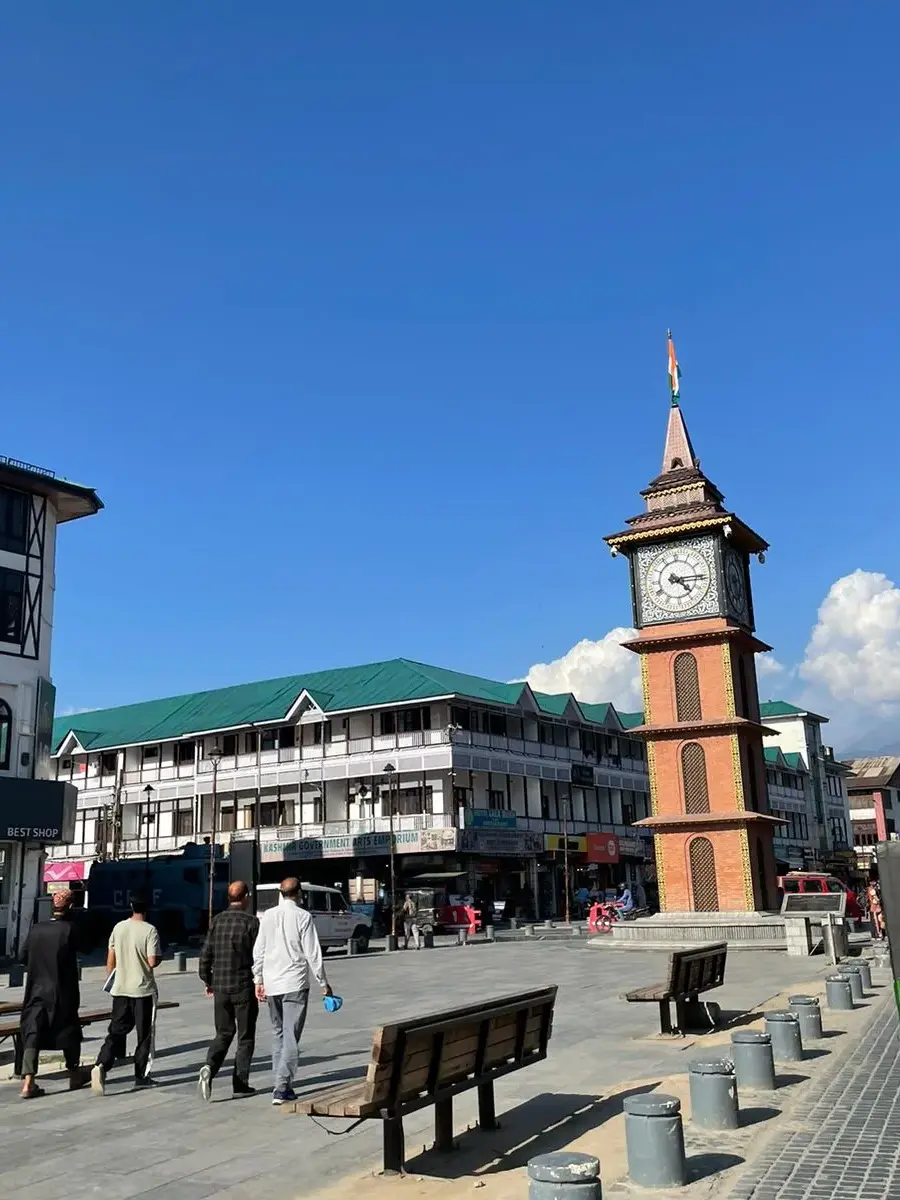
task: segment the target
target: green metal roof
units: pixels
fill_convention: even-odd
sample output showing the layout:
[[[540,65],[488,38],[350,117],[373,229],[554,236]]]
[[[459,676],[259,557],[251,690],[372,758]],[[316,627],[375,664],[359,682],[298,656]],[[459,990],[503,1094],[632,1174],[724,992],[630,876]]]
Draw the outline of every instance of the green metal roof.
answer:
[[[282,720],[304,690],[325,713],[424,700],[438,696],[456,696],[510,706],[518,703],[526,685],[522,683],[503,683],[400,658],[383,662],[285,677],[61,717],[54,722],[54,745],[57,749],[68,732],[74,732],[84,749],[99,750],[137,743],[156,743],[210,731]],[[535,692],[538,707],[549,715],[561,715],[569,704],[570,694],[551,695]],[[585,705],[585,718],[591,722],[603,723],[610,705]]]
[[[777,764],[784,760],[779,746],[764,746],[764,756],[767,763]]]
[[[587,720],[594,723],[603,724],[607,722],[612,705],[607,703],[592,703],[579,701],[579,707]]]
[[[764,756],[767,763],[777,765],[783,765],[800,772],[806,773],[807,769],[806,764],[801,753],[797,752],[783,752],[780,746],[764,746]]]
[[[626,729],[631,729],[644,724],[644,712],[628,713],[624,713],[617,710],[617,714],[622,726]]]
[[[797,706],[782,700],[760,702],[760,713],[762,719],[788,716],[805,715],[822,722],[828,722],[827,718],[808,709]]]

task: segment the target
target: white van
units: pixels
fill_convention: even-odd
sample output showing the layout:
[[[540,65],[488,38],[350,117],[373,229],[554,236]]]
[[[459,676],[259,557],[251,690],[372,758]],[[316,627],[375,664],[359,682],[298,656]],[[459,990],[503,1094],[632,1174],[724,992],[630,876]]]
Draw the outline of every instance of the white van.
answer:
[[[366,952],[372,933],[372,919],[367,915],[352,911],[343,895],[339,889],[301,881],[301,904],[312,914],[321,946],[325,950],[334,946],[346,947],[348,940],[353,939],[357,953]],[[261,913],[278,904],[280,883],[263,883],[256,888],[257,912]]]

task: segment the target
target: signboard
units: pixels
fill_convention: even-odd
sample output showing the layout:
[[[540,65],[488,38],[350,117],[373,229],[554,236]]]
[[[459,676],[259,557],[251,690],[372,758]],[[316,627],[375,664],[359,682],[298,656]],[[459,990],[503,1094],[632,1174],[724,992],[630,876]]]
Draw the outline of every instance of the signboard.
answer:
[[[45,780],[51,778],[51,755],[53,747],[53,724],[55,709],[56,688],[48,679],[40,678],[37,685],[35,749],[33,774],[35,778]]]
[[[63,884],[73,881],[82,881],[86,879],[89,864],[84,860],[50,860],[45,863],[43,875],[44,882],[48,884]]]
[[[466,823],[468,827],[479,829],[516,829],[516,814],[505,810],[491,809],[469,809],[466,813]]]
[[[544,836],[545,850],[553,852],[562,852],[567,849],[570,854],[585,854],[587,850],[587,838],[583,836],[566,836],[555,834],[548,834]]]
[[[587,848],[587,857],[589,862],[613,864],[619,862],[620,852],[619,838],[614,833],[589,833],[586,838]]]
[[[47,844],[69,843],[74,840],[77,799],[77,790],[72,784],[55,781],[13,777],[0,779],[0,841],[37,842]]]
[[[270,862],[355,857],[371,854],[386,855],[390,853],[391,836],[389,832],[301,838],[288,841],[262,840],[260,846],[262,862]],[[394,837],[394,853],[429,853],[455,851],[457,847],[457,830],[452,827],[421,830],[395,830]]]
[[[846,894],[843,890],[839,892],[817,893],[813,892],[801,893],[785,893],[782,903],[781,916],[810,916],[830,914],[837,916],[845,916]]]
[[[484,855],[490,857],[532,857],[543,849],[542,835],[530,832],[515,830],[473,830],[463,830],[460,836],[460,849],[467,853]]]
[[[630,857],[643,859],[645,856],[645,843],[642,838],[630,836],[619,836],[619,852],[622,857]]]
[[[595,781],[593,767],[585,764],[575,764],[573,763],[571,767],[571,782],[574,786],[585,787],[593,787]]]

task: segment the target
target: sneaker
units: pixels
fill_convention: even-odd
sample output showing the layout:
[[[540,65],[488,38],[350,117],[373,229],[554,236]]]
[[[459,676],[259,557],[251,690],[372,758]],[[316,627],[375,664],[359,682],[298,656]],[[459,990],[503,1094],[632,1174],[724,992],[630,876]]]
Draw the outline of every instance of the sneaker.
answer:
[[[106,1070],[102,1065],[98,1064],[91,1069],[91,1089],[94,1094],[104,1096],[106,1093]]]
[[[250,1085],[240,1082],[233,1082],[233,1097],[239,1097],[252,1096],[256,1094],[256,1089]]]
[[[135,1079],[135,1087],[138,1089],[149,1089],[157,1086],[156,1081],[150,1075],[146,1075]]]
[[[276,1090],[273,1094],[272,1105],[279,1106],[283,1104],[296,1101],[297,1097],[292,1088],[282,1090]]]
[[[211,1101],[212,1083],[212,1076],[211,1069],[208,1065],[204,1065],[201,1069],[199,1075],[198,1087],[202,1099],[207,1102]]]

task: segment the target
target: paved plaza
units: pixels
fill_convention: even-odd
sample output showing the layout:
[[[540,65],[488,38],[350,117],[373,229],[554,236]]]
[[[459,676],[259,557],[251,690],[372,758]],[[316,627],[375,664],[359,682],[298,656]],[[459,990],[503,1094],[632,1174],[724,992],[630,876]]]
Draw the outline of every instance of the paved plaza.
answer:
[[[369,1121],[345,1136],[334,1137],[306,1117],[283,1114],[271,1106],[268,1091],[247,1100],[231,1100],[227,1065],[210,1106],[197,1100],[196,1079],[211,1032],[212,1009],[190,961],[188,975],[177,975],[168,961],[161,969],[160,997],[179,1001],[181,1008],[160,1014],[156,1067],[159,1088],[151,1093],[132,1091],[130,1065],[111,1073],[107,1098],[67,1093],[62,1079],[45,1080],[47,1098],[29,1103],[19,1101],[15,1082],[0,1083],[0,1122],[4,1127],[3,1195],[41,1184],[41,1194],[64,1194],[71,1200],[98,1194],[109,1200],[139,1197],[189,1200],[217,1197],[245,1200],[271,1194],[291,1200],[379,1167],[380,1124]],[[551,983],[561,986],[548,1060],[498,1083],[498,1116],[535,1135],[574,1112],[588,1108],[625,1080],[659,1081],[684,1072],[691,1042],[657,1040],[658,1016],[656,1005],[628,1005],[618,997],[628,988],[651,984],[665,971],[665,953],[589,949],[581,944],[516,943],[357,957],[331,956],[326,961],[334,990],[346,998],[342,1011],[332,1016],[313,1003],[303,1045],[298,1090],[301,1094],[360,1075],[369,1057],[373,1027],[395,1018]],[[780,993],[821,978],[827,969],[822,962],[763,952],[739,952],[729,956],[727,984],[715,996],[727,1014],[757,1007]],[[408,1156],[413,1159],[432,1138],[432,1112],[425,1110],[406,1119]],[[884,1093],[897,1078],[896,1042],[889,1017],[879,1027]],[[261,1016],[253,1083],[269,1089],[268,1022]],[[83,1004],[101,1002],[102,968],[85,970]],[[461,1132],[475,1122],[475,1101],[469,1093],[456,1102],[456,1129]],[[95,1055],[102,1030],[92,1026],[83,1051],[86,1059]],[[746,1190],[743,1200],[781,1200],[782,1192]],[[787,1145],[771,1165],[773,1171],[793,1153]],[[784,1192],[784,1200],[801,1200],[795,1191]],[[890,1154],[896,1157],[896,1124]],[[336,1132],[348,1123],[328,1122]]]

